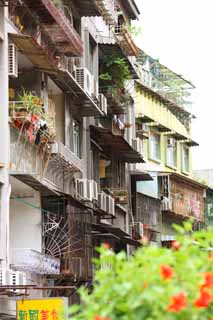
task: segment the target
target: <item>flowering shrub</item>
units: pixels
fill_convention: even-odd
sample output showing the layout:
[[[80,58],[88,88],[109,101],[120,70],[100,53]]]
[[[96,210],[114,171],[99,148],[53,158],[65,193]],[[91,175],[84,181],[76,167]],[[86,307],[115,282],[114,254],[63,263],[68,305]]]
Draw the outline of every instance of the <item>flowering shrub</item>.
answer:
[[[160,319],[167,320],[179,319],[184,320],[213,320],[213,255],[210,250],[213,249],[213,230],[203,231],[192,233],[190,223],[186,222],[184,228],[176,227],[180,232],[171,249],[152,247],[154,246],[144,246],[136,251],[134,256],[129,257],[123,252],[116,254],[106,245],[98,249],[100,253],[100,260],[96,261],[98,269],[95,276],[94,289],[90,294],[86,289],[79,289],[83,304],[80,306],[73,306],[70,310],[72,320],[141,320],[145,319],[150,320]],[[103,269],[100,265],[111,265],[111,267]]]

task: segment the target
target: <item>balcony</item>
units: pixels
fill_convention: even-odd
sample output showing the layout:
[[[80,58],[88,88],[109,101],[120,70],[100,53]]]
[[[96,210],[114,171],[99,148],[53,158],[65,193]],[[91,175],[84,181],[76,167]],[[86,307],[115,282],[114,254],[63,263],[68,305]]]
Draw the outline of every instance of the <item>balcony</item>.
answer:
[[[129,31],[128,30],[127,26],[120,24],[118,24],[115,28],[115,34],[117,38],[119,44],[122,49],[126,54],[128,56],[136,56],[139,54],[139,50],[134,42],[134,41]]]
[[[26,272],[34,273],[44,275],[50,274],[53,275],[60,274],[60,259],[55,258],[41,253],[35,250],[30,249],[26,248],[16,248],[12,250],[11,260],[12,259],[11,263],[11,267],[16,270]]]
[[[165,189],[169,185],[168,192],[163,194],[162,207],[162,212],[169,213],[181,216],[183,218],[194,218],[195,220],[202,221],[204,220],[204,200],[205,186],[192,179],[179,175],[181,174],[171,173],[171,174],[160,177]]]
[[[84,168],[84,166],[83,161],[76,156],[71,150],[62,143],[60,142],[56,142],[52,144],[51,145],[51,158],[50,162],[56,162],[54,163],[58,165],[57,166],[61,167],[70,172],[83,172]]]
[[[115,0],[95,0],[95,2],[97,6],[98,10],[106,23],[106,24],[113,25],[117,22],[117,13]]]
[[[67,17],[62,9],[57,7],[54,3],[54,1],[48,0],[40,0],[36,1],[32,0],[24,0],[25,5],[28,7],[28,15],[30,11],[31,16],[35,14],[39,17],[42,25],[42,29],[45,31],[46,35],[50,38],[52,43],[60,54],[66,54],[72,56],[81,56],[83,52],[83,44],[79,35]],[[15,12],[13,7],[10,10],[10,17],[16,25],[17,15],[19,18],[19,11]],[[25,8],[23,5],[22,12]]]
[[[127,190],[121,189],[112,189],[111,192],[112,190],[112,195],[115,200],[116,205],[117,204],[119,204],[123,205],[128,204],[128,199],[129,195]]]

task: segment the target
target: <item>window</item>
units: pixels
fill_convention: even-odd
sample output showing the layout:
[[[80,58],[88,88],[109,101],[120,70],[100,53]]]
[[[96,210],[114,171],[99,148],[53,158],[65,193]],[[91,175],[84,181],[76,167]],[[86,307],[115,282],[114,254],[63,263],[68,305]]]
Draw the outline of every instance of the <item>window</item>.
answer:
[[[74,152],[76,156],[80,157],[80,125],[78,121],[74,120],[73,121],[73,152]]]
[[[175,139],[171,138],[166,138],[166,163],[168,166],[175,167],[177,166],[177,143]]]
[[[150,158],[154,160],[160,160],[161,158],[161,156],[160,151],[161,153],[160,146],[160,134],[156,132],[150,132],[149,146],[150,154]]]
[[[182,168],[183,172],[189,172],[189,148],[187,146],[183,145],[182,150]]]

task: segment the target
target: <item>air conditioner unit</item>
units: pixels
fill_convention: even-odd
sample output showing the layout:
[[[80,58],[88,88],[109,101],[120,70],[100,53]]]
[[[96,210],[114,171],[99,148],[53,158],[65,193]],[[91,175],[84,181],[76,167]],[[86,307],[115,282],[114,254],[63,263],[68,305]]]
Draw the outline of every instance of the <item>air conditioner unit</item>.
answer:
[[[137,223],[134,223],[133,228],[133,237],[136,239],[141,239],[144,235],[144,227],[143,223],[139,222],[135,222]]]
[[[107,99],[103,94],[99,94],[100,107],[102,112],[106,115],[107,115]]]
[[[82,179],[76,179],[76,196],[81,199],[87,201],[98,200],[98,188],[97,184],[94,180]]]
[[[99,89],[98,82],[94,77],[93,88],[93,94],[97,100],[99,97]]]
[[[26,274],[21,272],[11,270],[9,269],[3,268],[1,269],[0,270],[0,286],[3,285],[15,286],[22,285],[26,285]],[[20,290],[14,288],[9,291],[15,292],[19,292]]]
[[[91,96],[94,90],[94,78],[91,74],[87,68],[76,68],[75,71],[75,78],[76,80],[83,89]]]
[[[10,43],[8,47],[8,74],[10,77],[17,78],[18,76],[18,50],[15,44]]]
[[[113,199],[110,195],[106,195],[106,212],[107,212],[112,215],[115,216],[115,204],[114,197]]]
[[[134,138],[132,141],[132,145],[134,149],[138,152],[142,154],[142,142],[140,138]]]
[[[98,204],[100,209],[106,212],[106,203],[107,199],[106,196],[107,196],[104,192],[100,192],[102,193],[99,193],[98,198]]]
[[[93,185],[93,200],[99,201],[98,200],[98,184],[93,180],[91,180]]]

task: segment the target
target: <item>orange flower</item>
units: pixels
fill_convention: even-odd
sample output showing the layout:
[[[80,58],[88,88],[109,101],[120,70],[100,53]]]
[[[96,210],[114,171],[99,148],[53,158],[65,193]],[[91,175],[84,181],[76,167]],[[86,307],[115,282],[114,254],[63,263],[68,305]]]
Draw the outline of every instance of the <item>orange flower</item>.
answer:
[[[198,308],[207,308],[210,304],[212,300],[212,296],[210,292],[208,291],[210,290],[201,289],[200,291],[200,295],[198,299],[194,301],[194,306]]]
[[[212,288],[213,286],[213,272],[208,272],[204,273],[204,280],[205,278],[204,286],[209,287],[207,288]]]
[[[103,243],[103,247],[105,250],[109,250],[110,248],[110,247],[109,243]]]
[[[213,259],[213,251],[211,251],[209,255],[208,259],[211,259],[209,260]],[[213,320],[213,318],[211,319]]]
[[[177,241],[172,241],[172,249],[175,250],[179,250],[180,246],[180,243]]]
[[[108,317],[104,317],[104,318],[99,315],[96,315],[94,319],[95,320],[110,320],[110,318]]]
[[[167,310],[171,312],[178,312],[185,308],[187,305],[186,297],[184,293],[180,293],[174,296],[172,296],[171,301],[172,302],[168,305]]]
[[[165,265],[161,265],[160,270],[161,277],[165,280],[170,280],[172,277],[174,273],[173,267],[172,269],[170,266]]]

